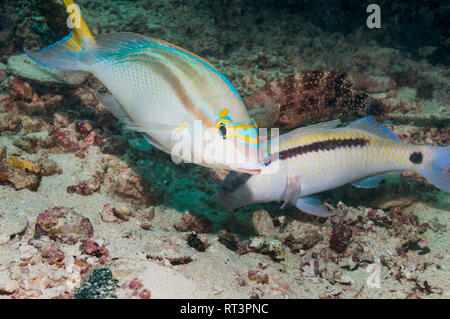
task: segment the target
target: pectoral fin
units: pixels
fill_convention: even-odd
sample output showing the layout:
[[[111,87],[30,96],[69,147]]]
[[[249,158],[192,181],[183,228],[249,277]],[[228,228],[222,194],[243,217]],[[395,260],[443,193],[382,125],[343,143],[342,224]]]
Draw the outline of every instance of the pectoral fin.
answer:
[[[155,134],[160,134],[164,133],[169,134],[174,130],[182,128],[184,126],[177,125],[165,124],[154,122],[148,121],[142,122],[139,124],[135,123],[129,116],[124,109],[115,98],[108,94],[97,93],[95,96],[100,102],[102,104],[116,117],[125,123],[125,128],[143,133],[146,133],[150,135]],[[153,142],[148,141],[153,145]]]
[[[250,117],[252,117],[258,114],[263,113],[267,111],[267,107],[260,107],[262,108],[250,109],[249,108],[248,113]]]
[[[372,176],[356,182],[351,184],[355,187],[360,188],[364,188],[368,189],[377,187],[381,182],[385,180],[388,175],[397,174],[399,174],[398,170],[393,172],[385,173],[380,175]]]
[[[353,186],[359,188],[366,188],[366,189],[370,188],[374,188],[378,186],[385,178],[385,177],[384,173],[383,175],[379,175],[371,177],[352,183]]]
[[[289,202],[295,205],[298,197],[300,193],[301,186],[299,177],[295,176],[293,177],[288,177],[287,179],[287,183],[285,191],[282,199],[284,202],[281,207],[282,210],[286,205]]]
[[[107,94],[97,93],[96,92],[95,96],[99,102],[103,105],[116,117],[128,125],[133,125],[133,122],[126,112],[124,111],[122,107],[116,99],[110,95]]]
[[[327,217],[332,216],[335,214],[329,211],[328,211],[326,207],[318,198],[314,196],[309,196],[311,197],[300,198],[296,200],[295,206],[304,212],[313,215],[323,217]]]

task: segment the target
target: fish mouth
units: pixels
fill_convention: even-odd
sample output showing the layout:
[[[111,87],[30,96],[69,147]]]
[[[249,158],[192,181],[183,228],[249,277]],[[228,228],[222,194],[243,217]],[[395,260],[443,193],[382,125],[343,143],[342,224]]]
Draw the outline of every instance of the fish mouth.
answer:
[[[249,162],[247,163],[237,163],[233,165],[230,165],[230,168],[235,171],[239,172],[246,173],[253,175],[260,174],[262,170],[265,166],[263,162]]]

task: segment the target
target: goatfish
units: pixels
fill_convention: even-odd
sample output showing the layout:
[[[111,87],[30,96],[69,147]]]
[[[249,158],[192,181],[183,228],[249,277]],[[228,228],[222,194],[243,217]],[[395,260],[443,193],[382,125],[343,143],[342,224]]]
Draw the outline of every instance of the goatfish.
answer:
[[[150,143],[159,149],[187,161],[210,167],[224,168],[253,173],[258,173],[262,163],[258,159],[258,151],[259,142],[257,125],[250,117],[238,92],[230,81],[206,60],[180,47],[164,41],[133,33],[116,33],[93,36],[81,14],[79,7],[71,0],[63,0],[68,12],[72,12],[69,18],[73,27],[69,35],[46,48],[36,51],[25,51],[29,58],[43,66],[56,69],[86,71],[95,75],[112,95],[96,95],[101,103],[126,124],[126,128],[142,132]]]
[[[389,174],[410,170],[417,172],[435,186],[446,192],[450,192],[450,147],[442,147],[404,144],[396,134],[370,116],[355,121],[344,127],[338,127],[340,121],[333,121],[297,129],[279,136],[278,143],[273,142],[265,156],[265,167],[259,175],[251,175],[235,172],[228,173],[217,194],[218,202],[230,212],[248,204],[275,201],[283,201],[283,207],[289,202],[306,213],[324,217],[333,215],[315,194],[350,183],[359,188],[374,188]]]

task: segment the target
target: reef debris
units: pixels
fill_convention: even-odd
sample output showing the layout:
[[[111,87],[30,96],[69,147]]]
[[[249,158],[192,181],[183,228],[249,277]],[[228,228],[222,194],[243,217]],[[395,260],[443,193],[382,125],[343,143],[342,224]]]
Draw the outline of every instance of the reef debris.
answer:
[[[218,239],[220,243],[221,243],[229,249],[235,252],[237,253],[235,254],[241,255],[245,254],[249,252],[249,242],[248,240],[244,240],[234,235],[233,233],[226,230],[220,230],[218,235]]]
[[[190,232],[194,231],[199,234],[204,233],[208,233],[212,232],[213,226],[212,222],[208,218],[204,216],[199,216],[192,214],[184,214],[181,221],[173,226],[177,231],[182,232]]]
[[[6,183],[12,185],[16,190],[27,189],[33,191],[37,191],[42,177],[57,174],[61,174],[62,172],[57,163],[45,156],[43,156],[36,161],[14,156],[6,156],[6,148],[2,148],[0,159],[0,182]]]
[[[277,233],[273,220],[269,213],[265,210],[261,209],[256,211],[252,213],[252,219],[253,225],[257,234],[263,236],[275,236]]]
[[[273,238],[267,237],[262,237],[258,236],[253,239],[249,244],[249,248],[259,253],[268,255],[275,261],[279,261],[284,260],[285,256],[286,256],[283,244],[278,240]]]
[[[93,227],[89,219],[81,215],[71,208],[61,207],[55,207],[46,210],[39,215],[36,221],[35,232],[37,236],[47,236],[51,239],[62,243],[73,244],[77,243],[80,239],[85,239],[93,237],[94,233]]]
[[[80,240],[81,244],[81,250],[82,254],[84,254],[92,256],[99,258],[99,262],[100,264],[104,264],[106,260],[106,259],[109,255],[109,251],[97,241],[91,238],[87,238],[89,239],[82,239]]]
[[[106,171],[101,189],[105,191],[115,199],[131,203],[136,205],[145,203],[144,190],[140,179],[129,165],[112,156],[106,156],[104,160]]]
[[[211,245],[203,241],[198,237],[197,233],[193,232],[187,235],[187,244],[191,247],[195,249],[200,252],[203,252]]]
[[[181,240],[177,238],[173,238],[166,236],[161,236],[154,240],[144,248],[144,253],[146,254],[147,258],[159,260],[168,260],[172,264],[177,264],[186,263],[190,261],[195,252],[195,250],[187,245],[186,242]]]

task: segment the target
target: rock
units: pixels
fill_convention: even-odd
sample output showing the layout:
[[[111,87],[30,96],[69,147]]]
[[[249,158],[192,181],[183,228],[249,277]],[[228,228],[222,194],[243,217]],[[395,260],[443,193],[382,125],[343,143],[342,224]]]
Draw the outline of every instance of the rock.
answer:
[[[38,175],[30,174],[26,173],[25,170],[16,168],[10,168],[8,171],[8,181],[12,183],[15,189],[18,190],[24,189],[26,188],[32,191],[36,191],[40,183],[40,178]]]
[[[70,130],[57,128],[58,127],[52,127],[49,132],[49,136],[54,139],[56,144],[59,148],[65,152],[75,152],[79,150],[80,148],[79,141],[78,141],[76,133]]]
[[[341,224],[334,227],[333,228],[332,233],[330,237],[330,248],[335,251],[339,253],[340,253],[344,252],[349,244],[352,237],[353,233],[350,227],[345,224]]]
[[[81,239],[85,239],[93,237],[94,229],[89,219],[75,212],[72,208],[59,207],[55,207],[45,211],[38,216],[36,221],[35,232],[40,235],[44,235],[48,236],[53,240],[64,243],[74,244]]]
[[[6,158],[7,154],[7,150],[6,146],[2,145],[0,145],[0,161],[1,161]]]
[[[345,273],[344,273],[338,281],[340,283],[344,285],[351,285],[355,282],[354,281],[351,277],[351,276]]]
[[[150,207],[146,209],[139,212],[138,219],[140,223],[140,227],[145,230],[149,230],[152,226],[151,221],[154,219],[155,215],[154,208],[152,207]]]
[[[114,215],[113,211],[113,207],[109,204],[105,204],[100,214],[102,221],[108,223],[120,223],[121,221],[119,218]]]
[[[26,216],[23,217],[24,213],[18,214],[9,214],[0,212],[0,244],[4,243],[19,234],[24,234],[27,227],[27,223]]]
[[[108,157],[105,159],[106,171],[101,189],[109,194],[114,198],[118,200],[128,202],[132,204],[142,204],[144,201],[144,190],[139,178],[133,170],[125,163],[114,157]]]
[[[3,181],[12,183],[12,184],[16,190],[27,188],[32,191],[36,191],[39,185],[41,179],[40,170],[40,166],[34,162],[30,161],[30,160],[12,156],[5,159],[0,164],[0,180]]]
[[[4,113],[0,114],[0,136],[3,136],[18,132],[20,130],[21,126],[21,120],[17,114],[13,113]]]
[[[198,251],[203,252],[209,247],[209,244],[206,243],[201,240],[195,232],[191,232],[193,233],[188,234],[187,239],[187,244]]]
[[[253,225],[257,234],[261,236],[266,236],[273,237],[276,233],[277,232],[273,223],[273,222],[272,218],[268,212],[262,209],[254,212],[253,211],[252,218]]]
[[[203,216],[198,216],[191,214],[187,214],[182,217],[182,221],[177,224],[174,225],[174,227],[177,231],[182,232],[190,232],[194,231],[197,233],[208,233],[212,232],[213,226],[210,220],[207,218]]]
[[[6,65],[2,63],[0,63],[0,83],[4,81],[7,77]]]
[[[60,113],[56,113],[54,114],[53,123],[54,125],[59,128],[65,128],[70,124],[69,120],[66,115]]]
[[[376,206],[376,207],[380,208],[384,210],[387,210],[392,208],[397,207],[403,208],[409,206],[416,201],[417,201],[417,198],[415,197],[411,197],[409,198],[403,198],[395,199],[383,202]]]
[[[45,121],[40,118],[31,118],[27,116],[22,116],[21,121],[22,126],[26,133],[30,133],[39,132],[47,130],[49,126]]]
[[[150,244],[145,247],[144,252],[148,258],[160,260],[167,260],[171,263],[183,263],[188,262],[195,252],[195,250],[187,245],[187,243],[175,238],[163,237],[159,238],[155,238]]]
[[[16,77],[12,79],[11,79],[8,84],[8,92],[11,98],[15,100],[17,99],[24,100],[31,100],[33,96],[33,90],[30,84],[23,81]]]
[[[250,244],[250,248],[253,248],[257,252],[268,255],[276,261],[284,260],[285,256],[285,251],[282,243],[278,240],[272,238],[266,237],[255,237]]]
[[[229,249],[235,252],[239,255],[246,254],[248,251],[248,246],[247,242],[236,236],[232,233],[225,230],[220,230],[218,236],[218,238],[219,242],[226,246]]]
[[[283,243],[290,248],[293,253],[299,252],[303,251],[303,255],[305,253],[304,250],[306,250],[310,249],[316,245],[318,243],[323,240],[323,236],[318,233],[317,231],[313,230],[308,230],[302,237],[298,239],[296,238],[291,234],[289,234],[285,239],[284,237]]]
[[[61,174],[62,170],[56,162],[49,158],[45,156],[44,156],[38,160],[37,163],[40,167],[40,176],[51,176],[57,174]]]
[[[4,271],[0,272],[0,294],[4,293],[5,294],[11,294],[15,292],[20,286],[19,287],[19,282],[16,281],[11,279],[8,273]]]
[[[32,137],[26,136],[22,136],[14,139],[13,144],[13,145],[26,152],[32,154],[37,153],[39,147],[37,138],[33,136]]]
[[[92,239],[81,239],[81,250],[82,254],[84,254],[97,257],[99,260],[100,264],[104,264],[104,263],[109,255],[109,251],[103,246],[101,245],[97,242]]]
[[[21,55],[11,56],[7,62],[7,71],[13,75],[25,79],[25,80],[37,82],[41,84],[45,84],[50,86],[56,84],[74,86],[79,86],[86,80],[89,75],[87,72],[75,71],[69,71],[52,69],[41,66],[28,58],[25,53]]]

